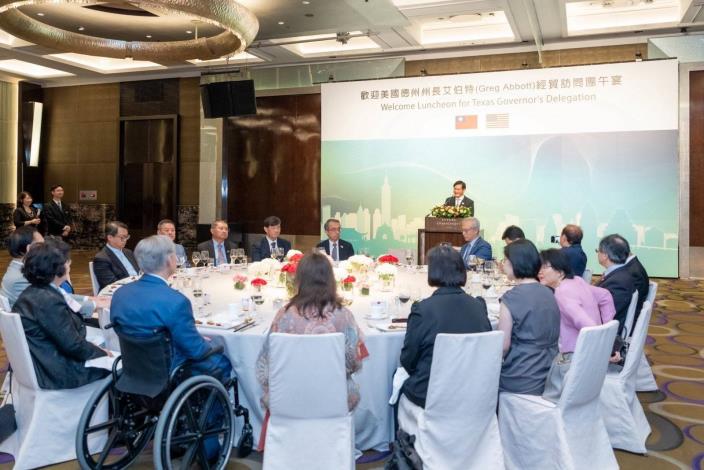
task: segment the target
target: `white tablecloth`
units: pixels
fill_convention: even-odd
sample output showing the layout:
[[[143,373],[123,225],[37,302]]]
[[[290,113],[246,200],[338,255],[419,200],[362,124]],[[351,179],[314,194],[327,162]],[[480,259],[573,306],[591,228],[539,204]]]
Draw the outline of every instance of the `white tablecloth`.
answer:
[[[427,274],[414,271],[409,272],[401,269],[396,278],[394,292],[381,292],[379,283],[372,283],[370,296],[361,296],[355,292],[353,303],[349,307],[362,331],[369,355],[363,362],[363,368],[352,377],[360,388],[360,401],[354,412],[357,449],[369,449],[386,450],[389,442],[393,441],[393,411],[388,402],[392,389],[393,374],[398,366],[405,331],[393,332],[380,332],[373,324],[388,324],[389,320],[378,322],[368,320],[372,301],[388,301],[390,316],[405,316],[409,314],[411,302],[398,306],[395,299],[401,289],[425,298],[434,290],[427,285]],[[228,357],[238,378],[241,404],[249,409],[256,444],[264,417],[264,411],[259,402],[262,390],[256,378],[255,365],[267,331],[275,314],[274,299],[285,297],[285,288],[268,285],[261,290],[266,302],[256,308],[256,326],[240,332],[206,327],[199,327],[205,336],[222,336]],[[241,304],[242,298],[251,296],[253,289],[235,290],[232,278],[237,271],[211,272],[201,282],[208,303],[199,314],[198,306],[203,302],[192,297],[192,289],[180,289],[192,301],[195,317],[206,320],[228,316],[228,303]],[[482,287],[473,284],[475,290]],[[174,286],[180,287],[177,281]]]

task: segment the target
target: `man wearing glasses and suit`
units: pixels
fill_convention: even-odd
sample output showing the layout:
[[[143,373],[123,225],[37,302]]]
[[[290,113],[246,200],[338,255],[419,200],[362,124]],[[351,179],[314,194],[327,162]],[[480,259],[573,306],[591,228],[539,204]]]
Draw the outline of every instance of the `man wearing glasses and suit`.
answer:
[[[330,218],[324,223],[324,229],[328,237],[328,240],[322,240],[317,246],[317,248],[323,248],[328,255],[331,256],[334,261],[343,261],[354,255],[355,253],[352,243],[340,239],[341,227],[341,223],[339,220]]]
[[[97,253],[93,261],[93,270],[98,282],[100,289],[119,280],[132,276],[137,276],[139,272],[139,267],[132,251],[125,246],[130,237],[127,225],[119,221],[112,221],[107,224],[106,229],[106,235],[107,243],[103,249]]]

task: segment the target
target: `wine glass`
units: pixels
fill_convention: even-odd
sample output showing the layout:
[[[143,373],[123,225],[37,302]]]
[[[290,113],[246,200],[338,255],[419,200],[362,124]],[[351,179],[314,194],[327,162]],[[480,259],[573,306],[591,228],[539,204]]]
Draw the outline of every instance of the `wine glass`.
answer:
[[[488,272],[489,273],[493,272],[494,268],[494,261],[492,260],[485,260],[483,264],[483,268],[484,272]]]
[[[193,251],[192,254],[193,267],[197,267],[201,260],[201,257],[200,252],[196,251]]]
[[[276,247],[276,248],[272,250],[272,258],[279,260],[277,261],[282,261],[284,257],[284,249],[281,247]]]
[[[201,250],[201,259],[203,263],[207,266],[207,263],[209,259],[210,255],[208,250]]]
[[[489,275],[487,274],[483,274],[481,278],[481,283],[482,287],[484,290],[484,296],[487,297],[489,289],[492,285],[492,281]]]
[[[237,249],[233,248],[234,249],[231,249],[229,253],[230,257],[230,264],[234,264],[232,265],[238,264]]]
[[[408,266],[411,266],[413,261],[413,253],[411,249],[406,249],[405,252],[405,256],[406,262]]]
[[[237,250],[237,255],[236,255],[240,261],[241,266],[246,268],[247,266],[247,258],[245,253],[245,249],[240,248],[238,249]]]
[[[478,259],[476,255],[469,255],[468,260],[469,270],[471,271],[475,271],[477,266],[477,261]]]
[[[176,256],[177,268],[180,269],[181,269],[185,263],[186,262],[186,258],[185,255],[178,255]]]

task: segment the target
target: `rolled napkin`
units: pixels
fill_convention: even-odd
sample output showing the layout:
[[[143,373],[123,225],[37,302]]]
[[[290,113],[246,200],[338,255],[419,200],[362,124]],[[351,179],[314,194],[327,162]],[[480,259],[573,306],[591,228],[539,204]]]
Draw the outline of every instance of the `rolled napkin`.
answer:
[[[401,389],[404,383],[410,376],[406,370],[402,367],[398,367],[395,372],[392,382],[392,393],[389,402],[390,405],[394,405],[397,403]]]

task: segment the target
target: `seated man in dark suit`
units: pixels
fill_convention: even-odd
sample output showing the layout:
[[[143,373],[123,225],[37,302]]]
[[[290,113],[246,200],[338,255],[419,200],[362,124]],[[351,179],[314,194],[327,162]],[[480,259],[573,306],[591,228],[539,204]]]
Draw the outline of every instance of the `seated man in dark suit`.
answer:
[[[44,210],[41,216],[46,222],[48,235],[59,236],[65,239],[70,235],[72,220],[66,206],[62,201],[64,193],[64,188],[60,185],[56,185],[51,187],[52,200],[48,203],[44,205]]]
[[[490,244],[481,238],[480,233],[480,221],[472,216],[471,218],[464,219],[461,225],[463,236],[466,242],[462,247],[460,251],[460,254],[466,266],[469,270],[469,257],[473,255],[484,260],[492,260],[492,248]]]
[[[564,227],[560,236],[560,243],[563,252],[567,257],[572,270],[573,274],[580,277],[583,275],[586,268],[587,261],[587,257],[582,248],[581,243],[583,236],[583,231],[578,225],[570,224]]]
[[[649,277],[647,272],[636,256],[631,253],[627,259],[625,266],[631,274],[634,282],[634,286],[639,294],[634,320],[634,326],[640,314],[643,304],[647,298],[649,291]],[[633,332],[629,332],[630,335]]]
[[[170,336],[172,351],[171,369],[173,370],[187,359],[197,361],[190,369],[193,375],[205,374],[214,377],[223,382],[230,378],[232,369],[230,362],[223,354],[211,352],[215,341],[210,341],[201,336],[196,328],[191,303],[184,295],[169,286],[167,279],[176,271],[177,263],[173,242],[166,236],[154,235],[140,241],[135,250],[136,257],[145,274],[137,281],[129,284],[116,291],[112,299],[110,317],[111,323],[118,326],[121,332],[127,335],[149,337],[156,330],[167,330]],[[216,439],[205,444],[208,459],[216,455],[219,446]]]
[[[505,243],[507,245],[517,240],[521,239],[525,239],[525,235],[522,229],[515,225],[509,225],[504,231],[501,238]]]
[[[264,231],[267,235],[252,247],[252,253],[251,255],[252,261],[261,261],[262,259],[271,257],[272,249],[281,248],[283,252],[279,260],[281,261],[286,254],[291,248],[291,243],[283,238],[279,238],[281,231],[281,220],[275,216],[270,216],[264,219]]]
[[[459,180],[453,184],[453,196],[447,198],[445,202],[446,206],[462,207],[466,207],[470,209],[470,216],[474,216],[474,204],[473,200],[465,196],[466,186],[466,182]]]
[[[137,276],[139,272],[139,266],[131,250],[124,247],[130,237],[127,225],[119,221],[111,221],[106,226],[106,235],[107,243],[103,249],[97,253],[93,261],[93,270],[98,282],[100,289],[119,280],[132,276]]]
[[[215,266],[223,264],[230,263],[230,250],[236,248],[235,244],[228,241],[229,229],[227,222],[221,219],[219,219],[212,222],[210,231],[212,238],[199,244],[197,248],[200,251],[208,251],[211,259],[214,259]]]
[[[613,298],[616,311],[614,318],[619,322],[619,335],[623,328],[633,293],[636,290],[633,281],[631,273],[625,266],[626,261],[630,250],[628,244],[622,236],[615,234],[604,237],[600,242],[597,251],[598,261],[605,269],[601,279],[596,285],[609,290]]]
[[[331,256],[334,261],[343,261],[356,254],[351,243],[340,239],[341,229],[341,222],[337,219],[330,218],[324,223],[324,229],[328,237],[328,240],[322,240],[317,246],[317,248],[323,248],[328,255]]]

